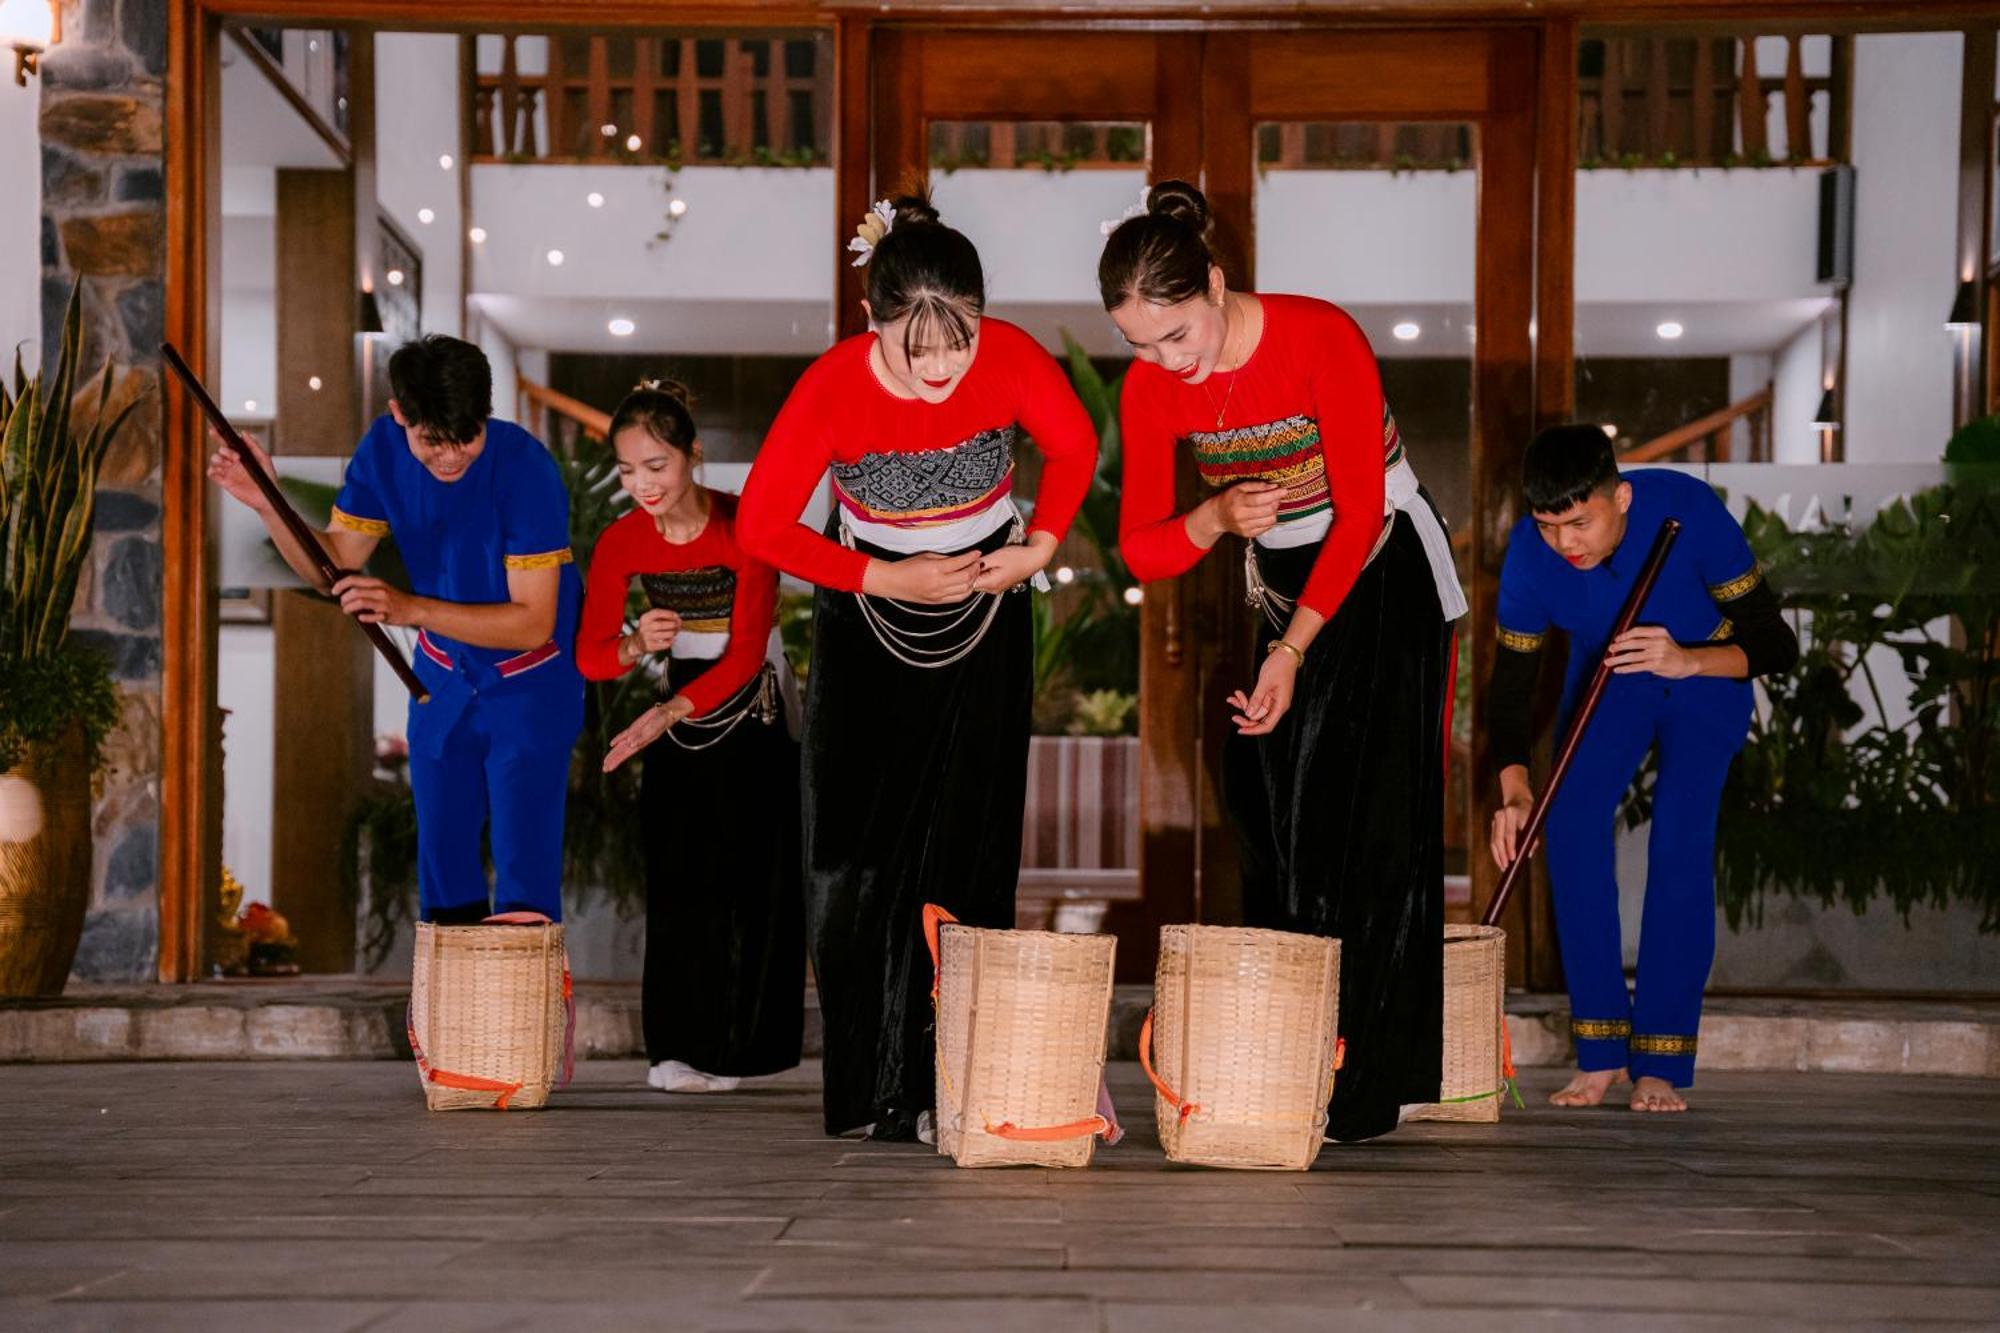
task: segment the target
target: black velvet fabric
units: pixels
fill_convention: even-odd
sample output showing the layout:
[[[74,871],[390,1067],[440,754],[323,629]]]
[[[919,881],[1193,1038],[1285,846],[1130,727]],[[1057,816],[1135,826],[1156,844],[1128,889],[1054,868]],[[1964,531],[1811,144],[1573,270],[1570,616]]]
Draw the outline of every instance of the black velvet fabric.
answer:
[[[663,736],[644,751],[640,801],[647,875],[646,948],[642,987],[643,1025],[649,1063],[675,1059],[709,1074],[756,1077],[796,1067],[801,1053],[805,975],[798,796],[799,745],[788,735],[781,714],[767,725],[752,712],[723,739],[705,749],[689,750]],[[670,682],[681,684],[713,663],[675,659],[669,663]],[[676,733],[692,745],[710,734],[682,726]]]
[[[1020,857],[1032,688],[1032,629],[1027,591],[1004,592],[991,627],[976,649],[951,666],[926,670],[899,662],[879,642],[852,594],[821,588],[814,603],[814,655],[806,703],[804,773],[807,932],[825,1028],[824,1105],[826,1132],[836,1135],[870,1123],[897,1124],[934,1105],[932,969],[920,925],[923,904],[937,903],[971,926],[1011,928]],[[898,624],[921,629],[923,622],[899,615],[893,602],[870,601]],[[1007,538],[1004,528],[981,546],[993,550]]]
[[[1348,1046],[1329,1111],[1328,1134],[1343,1141],[1373,1137],[1395,1128],[1401,1104],[1432,1102],[1439,1097],[1442,1012],[1443,870],[1443,721],[1450,636],[1423,547],[1409,517],[1399,514],[1390,538],[1308,650],[1288,713],[1269,736],[1229,739],[1224,782],[1242,853],[1247,924],[1329,936],[1341,940],[1339,1029]],[[1320,549],[1316,545],[1256,553],[1263,580],[1277,593],[1297,595]],[[1259,610],[1258,654],[1278,633]]]

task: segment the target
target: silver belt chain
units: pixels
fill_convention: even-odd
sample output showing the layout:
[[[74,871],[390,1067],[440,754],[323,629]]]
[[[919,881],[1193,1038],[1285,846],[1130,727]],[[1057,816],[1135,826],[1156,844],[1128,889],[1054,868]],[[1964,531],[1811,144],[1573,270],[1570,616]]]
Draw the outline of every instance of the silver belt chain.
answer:
[[[1287,629],[1298,604],[1297,599],[1284,596],[1269,587],[1262,577],[1256,558],[1257,547],[1255,541],[1246,541],[1244,557],[1246,588],[1245,604],[1251,607],[1261,609],[1270,625],[1281,634]],[[1397,511],[1391,510],[1386,516],[1382,529],[1364,562],[1364,570],[1380,554],[1392,532]]]
[[[765,661],[756,676],[705,717],[685,719],[667,730],[666,737],[685,751],[697,751],[712,747],[727,738],[745,719],[754,715],[761,724],[768,725],[775,721],[778,714],[776,668],[771,662]],[[681,733],[683,728],[701,735],[700,740],[683,740]]]
[[[886,598],[876,599],[857,591],[853,595],[867,625],[884,649],[902,663],[920,669],[942,669],[963,660],[979,647],[995,620],[1005,593],[975,592],[955,607],[938,607]],[[909,631],[892,625],[874,604],[879,599],[906,614],[940,622],[929,628]],[[970,638],[959,644],[940,646],[925,642],[955,633],[977,616],[979,621]],[[1010,528],[1008,545],[1020,544],[1025,538],[1025,525],[1017,515]],[[855,539],[843,514],[839,526],[842,545],[855,550]],[[1020,591],[1024,584],[1005,591]]]

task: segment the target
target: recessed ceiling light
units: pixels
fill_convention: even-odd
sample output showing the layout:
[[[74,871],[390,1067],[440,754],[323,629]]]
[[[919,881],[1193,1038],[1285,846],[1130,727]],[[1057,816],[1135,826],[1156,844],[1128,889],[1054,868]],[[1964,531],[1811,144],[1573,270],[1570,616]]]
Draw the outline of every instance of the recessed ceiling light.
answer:
[[[308,378],[308,387],[313,391],[319,391],[323,386],[323,382],[320,376],[314,375]]]
[[[1124,600],[1128,605],[1139,606],[1143,600],[1143,592],[1141,587],[1136,584],[1125,589],[1123,596]]]
[[[439,165],[441,169],[449,171],[454,165],[454,159],[452,155],[448,153],[442,154],[439,158]]]
[[[243,409],[246,413],[255,413],[258,409],[258,404],[255,399],[244,400]]]
[[[600,126],[600,132],[603,137],[608,138],[616,137],[617,131],[617,126],[613,123],[605,123]]]
[[[604,197],[600,192],[593,191],[586,195],[586,203],[592,208],[601,208],[605,202]]]
[[[618,317],[609,320],[607,327],[610,334],[616,337],[629,337],[635,332],[635,322],[628,318]]]
[[[633,133],[626,138],[625,145],[628,151],[637,152],[643,146],[643,141],[638,133]]]
[[[547,263],[552,266],[559,266],[563,264],[565,257],[564,253],[559,249],[550,249],[546,255]]]
[[[1066,565],[1057,568],[1054,572],[1054,579],[1058,584],[1067,585],[1074,581],[1076,576],[1074,570]]]
[[[386,274],[387,281],[393,286],[401,286],[405,280],[405,272],[399,268],[390,268]]]
[[[685,215],[688,210],[688,204],[684,199],[676,197],[670,200],[667,207],[668,214],[672,217],[677,219]]]
[[[1600,428],[1609,439],[1616,440],[1618,437],[1618,429],[1615,423],[1602,423]]]
[[[417,216],[420,223],[426,225],[431,224],[435,219],[435,214],[432,209],[425,207],[418,210]]]
[[[487,231],[483,227],[474,226],[468,229],[468,239],[475,244],[482,243],[487,239]]]
[[[317,38],[312,38],[308,40],[308,49],[309,53],[316,53],[319,49],[320,44]]]
[[[1417,323],[1409,321],[1404,321],[1396,324],[1392,331],[1395,338],[1402,341],[1412,341],[1420,337],[1421,329]]]
[[[1684,327],[1680,322],[1668,320],[1661,323],[1656,327],[1656,335],[1663,340],[1674,340],[1680,338],[1684,332]]]

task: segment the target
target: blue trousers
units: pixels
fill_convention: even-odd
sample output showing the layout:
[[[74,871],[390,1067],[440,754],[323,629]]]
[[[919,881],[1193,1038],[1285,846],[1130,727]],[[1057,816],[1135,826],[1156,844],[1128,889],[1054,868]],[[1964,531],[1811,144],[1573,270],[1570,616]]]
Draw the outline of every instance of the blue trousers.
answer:
[[[420,903],[425,921],[446,914],[455,919],[489,901],[480,840],[489,823],[494,876],[492,911],[536,911],[560,922],[564,818],[572,742],[554,745],[544,736],[522,735],[522,727],[503,725],[476,701],[467,707],[438,747],[411,746],[410,773],[417,814]]]
[[[1678,1087],[1692,1084],[1703,990],[1715,953],[1714,860],[1719,801],[1730,764],[1745,741],[1752,697],[1747,683],[1706,678],[1675,681],[1644,675],[1613,678],[1550,812],[1545,839],[1580,1070],[1628,1069],[1632,1077],[1656,1076]],[[1635,988],[1628,998],[1623,966],[1615,849],[1617,809],[1645,755],[1657,745],[1659,759]]]

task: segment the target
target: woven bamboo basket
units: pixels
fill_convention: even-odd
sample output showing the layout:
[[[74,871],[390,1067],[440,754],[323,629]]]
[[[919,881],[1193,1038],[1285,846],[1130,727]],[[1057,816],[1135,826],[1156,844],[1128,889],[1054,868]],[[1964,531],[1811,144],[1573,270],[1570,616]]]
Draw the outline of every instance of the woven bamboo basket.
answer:
[[[561,925],[543,924],[417,925],[408,1029],[429,1110],[536,1108],[545,1104],[552,1089],[569,1079],[573,1030],[573,1003]]]
[[[1339,941],[1322,937],[1259,929],[1181,925],[1162,928],[1154,1009],[1141,1036],[1141,1056],[1156,1087],[1155,1107],[1161,1145],[1173,1161],[1233,1168],[1305,1170],[1322,1148],[1333,1079],[1341,1051],[1337,1036]]]
[[[1411,1111],[1408,1120],[1490,1123],[1500,1120],[1501,1102],[1512,1072],[1506,1050],[1504,932],[1497,927],[1453,924],[1445,927],[1444,956],[1444,1011],[1440,1102]]]
[[[974,928],[955,923],[940,908],[926,907],[924,917],[936,969],[937,1148],[962,1167],[1021,1165],[1080,1168],[1089,1164],[1098,1135],[1115,1142],[1118,1129],[1099,1106],[1117,943],[1114,936]]]

